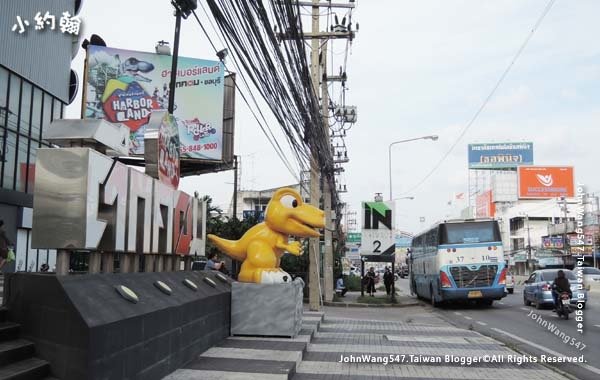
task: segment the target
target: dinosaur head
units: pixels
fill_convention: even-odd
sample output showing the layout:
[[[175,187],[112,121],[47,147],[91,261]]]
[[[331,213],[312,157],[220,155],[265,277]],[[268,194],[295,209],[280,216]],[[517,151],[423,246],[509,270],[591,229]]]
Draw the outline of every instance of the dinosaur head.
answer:
[[[320,233],[314,228],[324,228],[325,224],[324,215],[323,211],[311,205],[305,203],[298,192],[289,188],[284,188],[276,191],[269,203],[265,213],[265,223],[272,229],[279,232],[298,237],[319,237]]]

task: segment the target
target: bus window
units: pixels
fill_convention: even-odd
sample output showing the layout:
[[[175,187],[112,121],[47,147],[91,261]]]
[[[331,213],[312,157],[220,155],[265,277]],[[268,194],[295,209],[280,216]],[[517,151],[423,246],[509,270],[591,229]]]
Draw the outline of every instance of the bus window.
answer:
[[[501,241],[499,230],[497,224],[492,221],[487,221],[485,222],[451,223],[443,224],[441,227],[442,234],[441,244],[463,244],[489,242],[497,242]]]

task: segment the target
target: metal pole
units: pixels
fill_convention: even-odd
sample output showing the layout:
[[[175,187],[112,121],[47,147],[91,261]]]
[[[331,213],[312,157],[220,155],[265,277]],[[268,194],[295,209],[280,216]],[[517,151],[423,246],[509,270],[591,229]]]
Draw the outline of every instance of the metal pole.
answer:
[[[529,274],[531,274],[533,265],[532,264],[532,259],[531,254],[532,252],[531,248],[530,229],[529,217],[530,216],[526,215],[527,228],[528,240],[528,249],[527,247],[528,253],[528,261],[529,265],[528,266]]]
[[[567,237],[568,227],[567,222],[568,224],[567,215],[567,206],[566,197],[563,197],[563,202],[564,220],[564,228],[563,247],[564,251],[563,268],[567,267],[566,266],[566,262],[565,264],[568,255],[567,248]]]
[[[391,150],[393,143],[389,145],[389,187],[389,198],[390,200],[394,199],[392,197],[392,174],[391,163],[392,165],[391,156]]]
[[[169,93],[168,112],[172,115],[174,111],[174,102],[175,90],[176,78],[178,55],[179,41],[181,22],[182,16],[180,11],[176,9],[176,20],[174,42],[172,61],[171,73],[170,80]]]
[[[233,201],[233,218],[237,219],[237,202],[238,182],[238,156],[234,154],[234,180]]]
[[[395,254],[394,256],[394,261],[392,261],[391,269],[392,273],[392,284],[391,288],[392,294],[391,300],[393,304],[394,303],[396,302],[395,291]]]

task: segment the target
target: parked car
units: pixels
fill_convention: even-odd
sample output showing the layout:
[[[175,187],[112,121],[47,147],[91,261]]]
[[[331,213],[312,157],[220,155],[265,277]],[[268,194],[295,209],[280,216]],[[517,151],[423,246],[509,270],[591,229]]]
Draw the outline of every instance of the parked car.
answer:
[[[525,305],[530,306],[533,302],[538,310],[546,306],[553,306],[554,301],[553,299],[551,286],[554,280],[557,276],[558,269],[547,269],[533,272],[525,282],[525,286],[523,292],[523,300]],[[571,301],[572,304],[582,303],[584,309],[588,298],[587,289],[578,290],[577,280],[575,275],[571,270],[563,269],[566,277],[570,282],[572,294]]]
[[[584,267],[582,268],[583,274],[583,281],[584,287],[589,291],[591,286],[597,287],[600,287],[600,269],[599,269],[592,267]]]
[[[507,272],[506,277],[506,284],[505,286],[506,290],[509,294],[513,294],[514,292],[515,283],[514,276],[512,272]]]
[[[402,278],[404,278],[408,276],[409,274],[409,269],[408,265],[401,265],[398,271],[399,276]]]

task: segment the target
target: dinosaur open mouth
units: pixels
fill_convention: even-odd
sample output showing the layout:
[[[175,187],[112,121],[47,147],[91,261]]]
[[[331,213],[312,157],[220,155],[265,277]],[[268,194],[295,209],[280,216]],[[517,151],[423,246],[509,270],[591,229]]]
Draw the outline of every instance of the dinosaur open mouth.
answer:
[[[291,218],[288,222],[292,225],[294,230],[298,232],[295,233],[300,237],[318,237],[321,235],[320,234],[318,230],[302,221],[300,221],[296,219]]]

